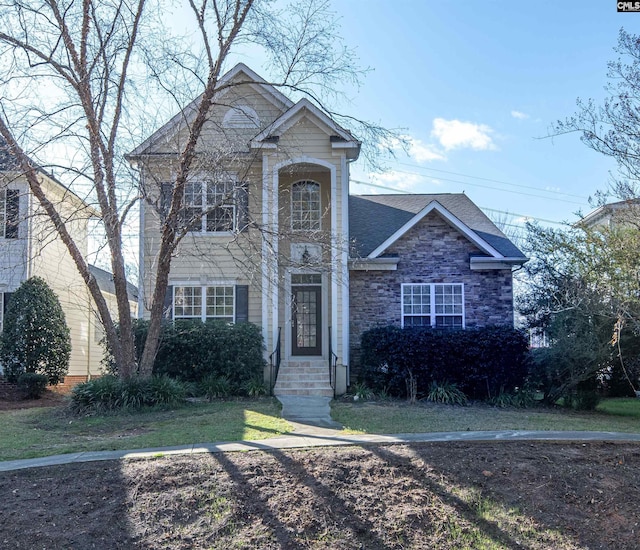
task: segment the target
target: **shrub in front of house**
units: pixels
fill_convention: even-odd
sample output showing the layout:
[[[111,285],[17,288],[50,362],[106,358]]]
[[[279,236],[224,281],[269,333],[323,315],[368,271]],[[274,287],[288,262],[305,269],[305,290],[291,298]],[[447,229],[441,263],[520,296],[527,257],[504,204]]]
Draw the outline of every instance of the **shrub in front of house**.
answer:
[[[491,327],[461,330],[442,330],[427,328],[401,328],[393,326],[370,329],[362,337],[362,380],[375,391],[386,390],[389,394],[398,397],[406,397],[409,379],[418,399],[428,397],[430,388],[434,382],[439,385],[444,381],[455,386],[468,397],[474,399],[487,399],[506,391],[512,391],[525,384],[530,364],[528,341],[524,333],[509,327]]]
[[[209,321],[205,323],[190,320],[164,324],[162,329],[161,340],[153,370],[154,375],[163,375],[200,386],[205,380],[224,379],[228,382],[228,395],[246,395],[254,380],[262,379],[264,366],[262,333],[259,327],[250,323],[231,324],[220,321]],[[143,348],[148,328],[148,321],[138,320],[134,322],[136,348],[139,353]],[[108,372],[118,374],[112,359],[108,353],[105,360]]]
[[[120,379],[112,375],[106,375],[77,385],[72,388],[70,406],[73,411],[79,413],[112,411],[122,409],[132,410],[162,405],[167,406],[173,406],[184,401],[186,394],[185,384],[165,376],[155,376],[144,379],[140,378]]]
[[[41,277],[32,277],[22,283],[12,296],[5,313],[3,330],[0,336],[0,363],[9,382],[15,383],[24,372],[45,375],[49,384],[56,385],[63,380],[68,371],[71,351],[70,331],[66,323],[64,312],[55,293]]]
[[[27,372],[20,375],[17,380],[17,387],[22,393],[24,399],[40,399],[46,390],[48,383],[48,379],[46,375],[29,372]]]

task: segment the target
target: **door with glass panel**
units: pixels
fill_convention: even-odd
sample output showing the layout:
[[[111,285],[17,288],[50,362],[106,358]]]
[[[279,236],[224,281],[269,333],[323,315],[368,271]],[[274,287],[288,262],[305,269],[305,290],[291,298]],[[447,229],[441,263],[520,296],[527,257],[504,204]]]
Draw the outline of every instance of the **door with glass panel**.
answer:
[[[321,339],[322,327],[321,307],[322,301],[321,274],[292,274],[291,279],[292,309],[292,356],[317,356],[322,355]]]

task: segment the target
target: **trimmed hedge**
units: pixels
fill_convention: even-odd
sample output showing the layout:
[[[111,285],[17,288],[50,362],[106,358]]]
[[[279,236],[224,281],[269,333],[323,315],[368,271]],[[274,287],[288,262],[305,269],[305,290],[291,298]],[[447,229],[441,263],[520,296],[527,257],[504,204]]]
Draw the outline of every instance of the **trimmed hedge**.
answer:
[[[469,397],[475,399],[487,399],[506,391],[512,391],[524,385],[528,373],[530,361],[527,336],[514,328],[500,326],[465,330],[438,330],[427,328],[401,328],[394,326],[387,326],[366,331],[362,337],[362,378],[367,385],[377,391],[385,390],[392,396],[407,396],[407,380],[412,377],[416,379],[418,399],[426,397],[433,382],[454,384]]]
[[[202,383],[206,379],[225,379],[229,382],[229,395],[245,395],[255,379],[262,379],[264,366],[262,334],[260,328],[250,323],[231,324],[220,321],[209,321],[205,323],[195,321],[178,321],[163,325],[160,344],[154,365],[153,374],[158,376],[165,375],[186,382]],[[141,354],[148,330],[148,320],[134,320],[134,327],[137,353]],[[112,358],[108,353],[104,361],[109,372],[117,374]]]

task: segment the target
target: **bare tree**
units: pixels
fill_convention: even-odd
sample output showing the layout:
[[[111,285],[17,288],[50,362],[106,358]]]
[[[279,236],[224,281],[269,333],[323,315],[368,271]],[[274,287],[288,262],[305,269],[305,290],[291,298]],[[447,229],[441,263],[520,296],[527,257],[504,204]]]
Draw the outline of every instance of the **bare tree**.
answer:
[[[121,376],[150,375],[159,339],[165,294],[173,254],[186,233],[183,198],[187,179],[197,163],[197,147],[212,101],[221,90],[219,77],[233,52],[246,46],[259,47],[267,55],[274,71],[272,84],[309,97],[328,111],[337,89],[346,81],[357,84],[362,73],[357,67],[352,52],[343,47],[327,0],[298,0],[284,8],[269,0],[188,0],[199,34],[186,43],[163,27],[160,15],[169,0],[12,0],[0,4],[0,57],[3,69],[0,84],[0,133],[19,162],[34,196],[40,202],[68,249],[93,298]],[[122,152],[127,150],[155,125],[155,117],[168,105],[178,106],[186,134],[176,155],[175,171],[166,213],[162,220],[160,245],[150,309],[150,327],[141,360],[137,365],[130,317],[123,246],[123,229],[142,192],[125,166]],[[118,307],[119,331],[79,248],[58,209],[43,190],[32,160],[52,151],[63,151],[69,159],[63,172],[100,214],[111,262]],[[350,119],[351,126],[375,139],[386,133],[382,128]],[[185,109],[187,96],[196,97]]]

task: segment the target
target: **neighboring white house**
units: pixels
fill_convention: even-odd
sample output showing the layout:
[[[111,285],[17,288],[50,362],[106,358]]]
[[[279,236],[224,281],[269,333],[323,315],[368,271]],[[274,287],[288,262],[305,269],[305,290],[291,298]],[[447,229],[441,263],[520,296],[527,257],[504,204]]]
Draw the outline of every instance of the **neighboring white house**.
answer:
[[[99,343],[101,328],[97,323],[93,300],[66,247],[30,191],[25,178],[4,141],[0,141],[0,330],[2,330],[3,318],[12,294],[23,281],[33,276],[40,276],[49,284],[60,300],[70,331],[72,349],[68,374],[63,385],[72,385],[100,373],[100,364],[103,354],[102,347]],[[89,219],[95,216],[95,211],[65,186],[43,170],[39,170],[38,174],[45,192],[50,200],[56,204],[82,254],[87,257]],[[92,271],[98,280],[110,305],[108,277],[103,271],[92,267]],[[135,292],[132,292],[132,315],[136,312],[137,305]]]

